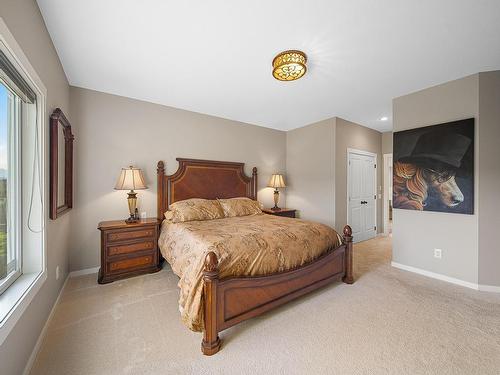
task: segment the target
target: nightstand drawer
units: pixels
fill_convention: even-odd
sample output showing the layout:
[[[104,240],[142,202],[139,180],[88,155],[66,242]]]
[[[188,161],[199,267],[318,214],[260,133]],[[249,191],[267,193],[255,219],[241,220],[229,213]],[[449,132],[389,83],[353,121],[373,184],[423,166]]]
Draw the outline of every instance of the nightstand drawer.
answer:
[[[109,245],[106,250],[108,256],[112,256],[131,253],[143,251],[152,250],[156,248],[155,240],[149,240],[130,244],[114,245],[113,246]]]
[[[152,253],[151,255],[144,256],[126,259],[115,261],[109,262],[108,265],[109,272],[115,273],[116,272],[120,272],[124,271],[129,272],[133,270],[147,267],[155,265],[155,257]]]
[[[145,229],[141,228],[141,229],[125,231],[113,232],[107,233],[107,242],[117,242],[130,240],[144,238],[156,238],[156,231],[154,227]]]

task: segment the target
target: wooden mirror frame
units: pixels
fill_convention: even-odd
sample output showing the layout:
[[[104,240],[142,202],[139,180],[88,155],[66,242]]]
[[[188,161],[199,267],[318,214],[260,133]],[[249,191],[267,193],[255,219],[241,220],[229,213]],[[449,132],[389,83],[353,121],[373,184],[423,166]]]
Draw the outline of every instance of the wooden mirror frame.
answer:
[[[73,143],[74,137],[71,129],[71,125],[60,108],[56,108],[50,116],[50,205],[50,210],[49,215],[50,219],[54,220],[71,209],[73,205]],[[59,138],[58,129],[59,125],[63,127],[63,132],[65,141],[64,158],[65,177],[64,182],[64,204],[58,207],[58,176],[59,172],[58,167],[58,136]]]

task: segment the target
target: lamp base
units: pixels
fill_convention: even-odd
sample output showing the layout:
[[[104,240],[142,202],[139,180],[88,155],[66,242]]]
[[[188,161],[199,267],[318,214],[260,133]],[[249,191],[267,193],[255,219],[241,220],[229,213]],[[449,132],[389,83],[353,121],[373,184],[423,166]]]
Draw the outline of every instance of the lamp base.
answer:
[[[275,203],[274,207],[271,208],[271,210],[276,211],[280,210],[279,206],[278,208],[279,198],[279,190],[276,188],[274,192],[274,203]]]
[[[132,190],[131,191],[126,194],[128,194],[128,198],[127,198],[130,216],[129,218],[124,221],[128,224],[133,223],[138,223],[139,219],[138,211],[136,207],[137,199],[137,193]]]
[[[140,219],[134,215],[135,216],[131,216],[124,221],[128,224],[136,223],[140,221]]]

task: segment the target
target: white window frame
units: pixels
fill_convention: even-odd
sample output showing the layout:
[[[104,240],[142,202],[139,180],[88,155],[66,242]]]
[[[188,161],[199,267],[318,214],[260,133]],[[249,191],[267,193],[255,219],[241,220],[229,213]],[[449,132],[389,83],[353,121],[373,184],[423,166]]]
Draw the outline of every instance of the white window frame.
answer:
[[[40,265],[37,270],[26,269],[26,249],[23,249],[24,257],[22,263],[23,269],[28,271],[22,273],[0,296],[0,346],[2,344],[42,287],[47,279],[47,239],[46,232],[48,217],[46,207],[48,200],[48,195],[46,189],[47,182],[46,173],[46,141],[48,137],[46,122],[48,117],[46,109],[46,102],[47,92],[46,88],[6,25],[2,18],[0,18],[0,48],[9,57],[11,62],[36,94],[36,120],[38,124],[39,156],[40,177],[42,182],[40,186],[40,193],[43,198],[44,206],[41,212],[41,219],[40,248],[36,249],[36,253]],[[25,205],[21,204],[23,225],[25,225]],[[24,121],[24,110],[22,117]]]
[[[7,202],[8,200],[7,231],[7,276],[0,283],[0,296],[22,273],[22,257],[21,234],[22,222],[21,203],[22,191],[20,170],[21,166],[21,129],[22,125],[21,112],[21,100],[5,85],[8,92],[8,114],[15,116],[8,119],[7,131],[8,145],[9,143],[8,153]]]

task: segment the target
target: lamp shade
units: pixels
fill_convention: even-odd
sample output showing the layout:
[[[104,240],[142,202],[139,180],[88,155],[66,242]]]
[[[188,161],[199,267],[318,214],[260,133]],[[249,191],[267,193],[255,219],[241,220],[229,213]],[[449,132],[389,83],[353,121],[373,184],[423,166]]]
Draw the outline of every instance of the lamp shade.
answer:
[[[147,189],[142,171],[141,169],[130,166],[129,168],[122,168],[121,172],[115,187],[116,190],[134,190]]]
[[[282,188],[286,187],[283,175],[279,174],[273,174],[268,184],[268,187],[277,188]]]

